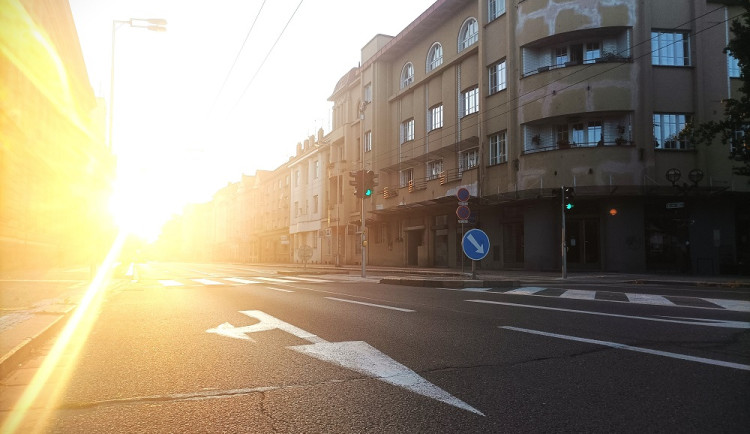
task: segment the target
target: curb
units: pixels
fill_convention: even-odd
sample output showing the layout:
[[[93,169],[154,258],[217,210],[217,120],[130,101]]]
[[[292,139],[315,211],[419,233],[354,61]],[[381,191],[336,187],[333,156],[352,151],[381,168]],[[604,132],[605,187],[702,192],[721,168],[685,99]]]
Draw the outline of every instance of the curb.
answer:
[[[70,313],[76,309],[71,310],[58,316],[48,325],[34,336],[25,338],[22,342],[5,354],[0,359],[0,377],[4,377],[9,373],[15,369],[21,364],[26,361],[28,355],[43,342],[48,339],[57,332],[62,329]]]
[[[494,287],[512,287],[519,286],[521,282],[514,280],[501,280],[497,281],[481,280],[451,280],[429,279],[392,278],[384,278],[379,281],[380,284],[387,284],[420,287],[433,287],[438,286],[453,289],[479,287],[485,288]]]

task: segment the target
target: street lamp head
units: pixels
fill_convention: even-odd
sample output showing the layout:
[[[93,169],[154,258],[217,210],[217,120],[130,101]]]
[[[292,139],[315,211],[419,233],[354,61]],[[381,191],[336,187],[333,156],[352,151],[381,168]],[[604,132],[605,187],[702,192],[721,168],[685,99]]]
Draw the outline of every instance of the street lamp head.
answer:
[[[165,19],[146,19],[142,20],[145,21],[153,25],[158,26],[166,26],[167,24],[167,20]]]
[[[149,30],[159,32],[164,32],[167,30],[166,27],[160,26],[152,25],[145,27]]]

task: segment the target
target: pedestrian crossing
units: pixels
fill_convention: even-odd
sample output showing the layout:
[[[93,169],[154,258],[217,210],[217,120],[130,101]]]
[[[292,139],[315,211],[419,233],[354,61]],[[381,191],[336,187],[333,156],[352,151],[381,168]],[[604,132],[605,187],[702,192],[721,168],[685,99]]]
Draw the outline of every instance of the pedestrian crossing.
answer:
[[[194,286],[198,285],[203,286],[241,285],[260,284],[297,283],[325,283],[334,282],[331,280],[294,276],[286,276],[282,278],[272,277],[226,277],[218,278],[214,277],[208,278],[187,278],[174,280],[168,279],[157,280],[158,284],[165,288],[174,287]]]
[[[750,312],[750,301],[695,297],[658,295],[654,294],[616,292],[605,291],[551,288],[530,286],[516,288],[509,290],[502,288],[465,288],[464,291],[478,291],[528,296],[539,296],[554,297],[566,299],[608,301],[661,306],[672,306],[710,308],[742,312]]]

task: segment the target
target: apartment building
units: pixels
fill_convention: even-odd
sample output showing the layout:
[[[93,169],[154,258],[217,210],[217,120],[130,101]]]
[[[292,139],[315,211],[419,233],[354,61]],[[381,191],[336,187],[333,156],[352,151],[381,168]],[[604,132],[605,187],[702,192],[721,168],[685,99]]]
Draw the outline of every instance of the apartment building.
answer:
[[[0,35],[0,96],[0,263],[0,270],[96,264],[104,258],[116,233],[108,207],[108,198],[111,194],[116,161],[104,141],[105,112],[103,100],[96,98],[90,84],[70,7],[66,0],[54,0],[43,2],[22,0],[2,3],[4,28]]]
[[[562,186],[575,187],[574,208],[566,213],[567,264],[570,270],[733,272],[750,252],[750,195],[746,178],[733,175],[726,145],[695,145],[678,134],[687,124],[719,118],[723,112],[721,101],[737,92],[736,63],[722,51],[728,42],[730,19],[743,11],[728,3],[685,0],[646,2],[631,0],[584,0],[569,2],[550,0],[439,0],[395,37],[377,35],[363,48],[360,66],[344,75],[333,95],[334,130],[326,138],[339,149],[331,163],[341,173],[361,167],[377,171],[380,182],[378,194],[365,200],[369,264],[408,266],[461,266],[461,233],[475,226],[487,231],[493,247],[480,266],[489,269],[559,270],[562,260]],[[471,215],[466,224],[457,224],[455,193],[461,188],[469,189]]]

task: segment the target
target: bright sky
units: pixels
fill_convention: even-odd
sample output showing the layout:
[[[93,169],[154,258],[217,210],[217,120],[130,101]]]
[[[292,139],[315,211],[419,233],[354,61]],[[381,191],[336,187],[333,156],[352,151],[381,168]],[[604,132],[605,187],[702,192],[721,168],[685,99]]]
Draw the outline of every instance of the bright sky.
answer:
[[[94,93],[109,99],[112,21],[134,18],[164,18],[168,23],[164,33],[122,25],[116,30],[115,71],[114,149],[120,163],[114,210],[121,223],[128,219],[136,232],[153,239],[162,223],[188,203],[205,202],[221,187],[259,169],[272,171],[294,154],[296,144],[323,127],[329,133],[331,103],[327,101],[338,80],[360,61],[360,49],[378,33],[396,35],[430,6],[435,0],[304,0],[289,22],[301,0],[206,0],[69,0]],[[222,92],[222,86],[262,4],[262,10]],[[273,50],[267,54],[289,21],[288,26]]]

